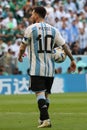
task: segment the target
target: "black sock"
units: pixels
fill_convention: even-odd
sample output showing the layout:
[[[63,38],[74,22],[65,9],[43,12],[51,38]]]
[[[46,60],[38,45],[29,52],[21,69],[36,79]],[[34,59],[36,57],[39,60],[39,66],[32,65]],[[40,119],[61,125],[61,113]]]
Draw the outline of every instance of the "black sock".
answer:
[[[49,99],[46,99],[47,110],[48,108],[49,110],[49,104],[50,106]]]
[[[46,101],[47,109],[49,109],[49,103],[47,102]]]
[[[44,120],[49,119],[49,116],[47,108],[46,100],[44,99],[39,99],[38,103],[38,107],[40,111],[40,120]]]

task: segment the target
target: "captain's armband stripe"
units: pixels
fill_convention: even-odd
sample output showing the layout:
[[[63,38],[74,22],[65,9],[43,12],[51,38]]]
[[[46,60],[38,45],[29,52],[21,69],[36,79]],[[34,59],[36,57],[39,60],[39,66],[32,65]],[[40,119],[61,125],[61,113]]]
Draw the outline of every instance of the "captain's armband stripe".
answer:
[[[23,45],[24,44],[28,44],[28,38],[24,37],[22,40]]]

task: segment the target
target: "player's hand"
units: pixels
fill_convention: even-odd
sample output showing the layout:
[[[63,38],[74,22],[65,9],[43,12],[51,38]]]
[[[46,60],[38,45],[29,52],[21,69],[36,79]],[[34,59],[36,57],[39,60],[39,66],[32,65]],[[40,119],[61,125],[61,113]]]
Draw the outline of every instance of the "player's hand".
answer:
[[[20,62],[24,62],[23,61],[22,57],[18,57],[18,61]]]
[[[75,72],[76,70],[76,62],[74,60],[72,61],[71,62],[70,68],[72,72]]]

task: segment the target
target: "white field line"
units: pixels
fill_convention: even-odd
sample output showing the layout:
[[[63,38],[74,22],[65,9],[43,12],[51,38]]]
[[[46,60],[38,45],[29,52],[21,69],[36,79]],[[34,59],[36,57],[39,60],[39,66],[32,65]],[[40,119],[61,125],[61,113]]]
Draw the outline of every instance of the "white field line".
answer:
[[[14,114],[19,115],[27,115],[34,114],[32,115],[36,114],[35,115],[39,113],[37,112],[26,112],[28,113],[24,112],[0,112],[0,115],[6,115],[4,114],[9,115],[16,115]]]
[[[37,112],[26,112],[28,113],[24,112],[0,112],[0,115],[4,115],[2,114],[6,115],[4,114],[9,115],[16,115],[14,114],[21,115],[28,115],[32,114],[35,115],[33,114],[37,115],[39,113]],[[55,114],[62,115],[87,115],[87,113],[79,113],[81,112],[77,113],[72,112],[70,113],[71,112],[67,113],[55,113],[54,111],[53,115],[57,115]]]
[[[87,115],[87,113],[79,113],[81,112],[76,113],[72,112],[74,113],[57,113],[60,115]],[[56,113],[55,112],[55,114],[56,114]]]

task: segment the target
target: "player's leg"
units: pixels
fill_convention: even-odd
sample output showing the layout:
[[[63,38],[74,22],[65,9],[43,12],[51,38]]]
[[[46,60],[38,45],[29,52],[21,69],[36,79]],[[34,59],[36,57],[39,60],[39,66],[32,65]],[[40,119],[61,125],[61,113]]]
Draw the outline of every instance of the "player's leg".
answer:
[[[49,94],[51,94],[51,90],[54,78],[52,77],[47,77],[46,80],[45,87],[46,85],[46,90],[45,94],[47,107],[49,109],[50,102],[49,98]]]
[[[46,88],[45,90],[45,78],[44,77],[36,76],[31,76],[31,90],[33,90],[36,94],[38,107],[40,112],[40,119],[42,122],[43,123],[39,125],[38,128],[48,127],[52,126],[51,125],[48,112],[46,101],[45,92]]]
[[[38,106],[40,113],[40,123],[41,123],[38,127],[38,128],[51,127],[51,124],[48,111],[47,106],[45,95],[45,94],[44,90],[43,92],[40,92],[36,93],[37,98]]]
[[[46,91],[45,93],[46,101],[47,109],[49,109],[50,102],[49,97],[49,95]]]
[[[46,90],[44,94],[45,96],[46,109],[48,113],[49,104],[49,100],[48,96],[51,92],[51,89],[53,81],[53,77],[46,77],[44,78],[45,80],[44,79],[45,86],[45,90]],[[40,128],[47,127],[51,127],[51,125],[50,118],[43,120],[42,124],[38,127]]]
[[[42,92],[36,92],[37,101],[39,110],[40,112],[40,119],[41,121],[49,119],[49,116],[47,108],[46,100],[45,96],[45,92],[44,91]]]

